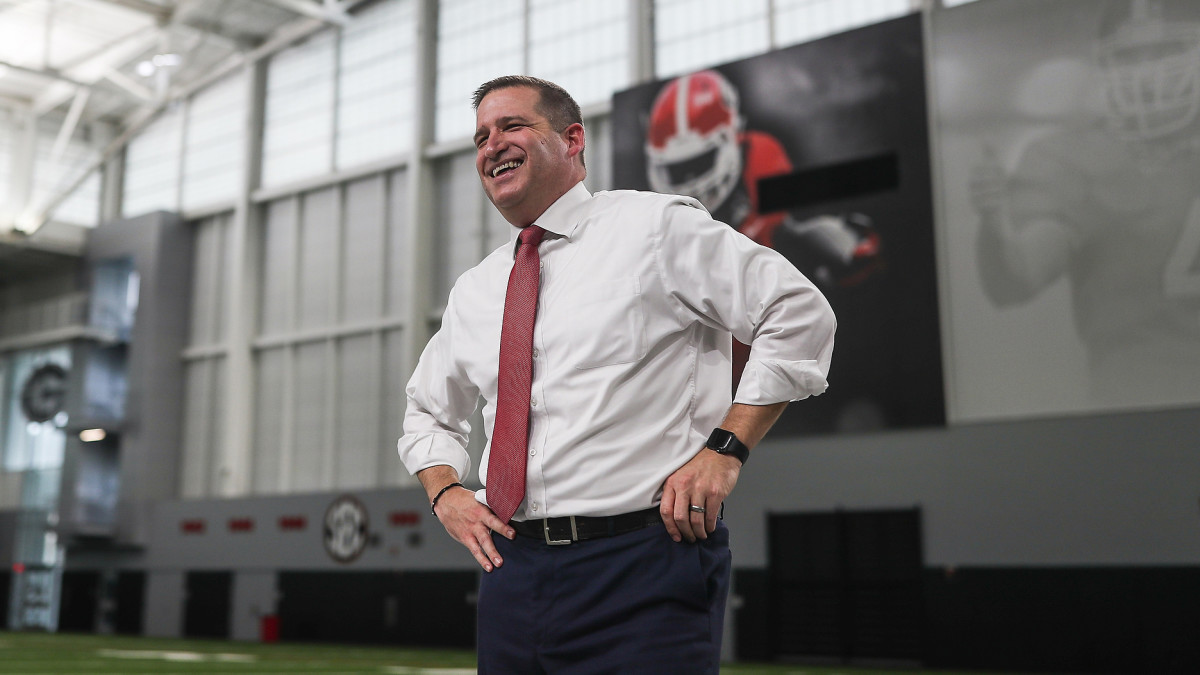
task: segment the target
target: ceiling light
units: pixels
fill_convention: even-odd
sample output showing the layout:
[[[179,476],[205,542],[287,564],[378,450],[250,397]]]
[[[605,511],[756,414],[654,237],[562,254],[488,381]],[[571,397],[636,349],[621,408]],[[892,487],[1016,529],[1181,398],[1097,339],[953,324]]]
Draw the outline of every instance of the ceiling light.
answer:
[[[153,66],[158,67],[170,67],[177,66],[181,63],[181,59],[180,55],[172,53],[164,53],[162,54],[158,54],[151,58]]]
[[[137,74],[143,77],[148,77],[154,74],[156,67],[151,61],[147,60],[137,63],[136,70]]]
[[[106,432],[102,429],[98,428],[82,430],[79,435],[80,440],[84,442],[94,442],[102,440],[106,437]]]

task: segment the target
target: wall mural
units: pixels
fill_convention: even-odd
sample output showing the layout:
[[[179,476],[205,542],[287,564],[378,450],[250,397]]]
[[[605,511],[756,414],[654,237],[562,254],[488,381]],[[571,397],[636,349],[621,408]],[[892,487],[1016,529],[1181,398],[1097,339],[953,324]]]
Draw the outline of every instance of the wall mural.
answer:
[[[937,301],[921,21],[913,15],[722,66],[640,86],[613,96],[613,187],[694,195],[712,214],[754,240],[780,251],[826,293],[840,322],[827,393],[789,408],[774,430],[775,435],[943,424],[945,420]]]

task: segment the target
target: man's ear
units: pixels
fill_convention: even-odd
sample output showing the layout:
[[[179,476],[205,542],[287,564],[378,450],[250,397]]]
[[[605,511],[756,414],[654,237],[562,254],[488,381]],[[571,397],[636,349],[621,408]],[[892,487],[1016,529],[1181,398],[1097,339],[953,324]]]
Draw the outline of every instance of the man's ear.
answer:
[[[585,146],[585,130],[583,125],[579,123],[573,123],[566,128],[563,132],[563,137],[568,146],[568,156],[573,157],[577,155],[583,151]]]

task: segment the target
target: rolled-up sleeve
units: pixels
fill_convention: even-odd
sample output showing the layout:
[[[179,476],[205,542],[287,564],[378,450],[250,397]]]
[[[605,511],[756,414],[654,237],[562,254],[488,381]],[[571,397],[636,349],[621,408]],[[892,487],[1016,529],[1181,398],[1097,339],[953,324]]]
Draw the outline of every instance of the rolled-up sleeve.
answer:
[[[398,455],[411,475],[431,466],[446,465],[455,469],[460,478],[465,478],[471,469],[471,459],[466,449],[470,431],[469,418],[478,403],[478,391],[455,361],[453,346],[456,322],[452,292],[441,328],[428,343],[406,388],[407,404],[403,425],[403,434],[397,442]]]
[[[778,252],[755,243],[723,223],[713,220],[699,204],[685,198],[666,206],[659,241],[660,266],[680,309],[707,325],[727,330],[752,349],[734,399],[738,403],[761,405],[802,399],[825,392],[832,355],[836,322],[831,306],[818,288]]]

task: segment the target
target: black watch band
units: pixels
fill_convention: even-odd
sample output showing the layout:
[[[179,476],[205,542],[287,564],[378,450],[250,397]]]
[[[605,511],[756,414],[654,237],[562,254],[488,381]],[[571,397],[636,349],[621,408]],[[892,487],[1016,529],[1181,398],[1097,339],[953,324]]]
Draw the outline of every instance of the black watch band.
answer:
[[[743,466],[749,458],[749,448],[738,439],[734,433],[717,427],[711,434],[707,441],[705,446],[720,454],[732,456],[738,459]]]

